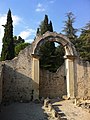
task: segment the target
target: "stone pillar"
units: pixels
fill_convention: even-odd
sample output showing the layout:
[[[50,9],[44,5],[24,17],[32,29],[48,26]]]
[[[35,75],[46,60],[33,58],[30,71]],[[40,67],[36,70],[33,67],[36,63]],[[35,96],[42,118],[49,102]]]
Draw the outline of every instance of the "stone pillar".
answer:
[[[66,74],[67,86],[67,97],[70,98],[68,97],[73,98],[75,97],[75,65],[74,64],[75,56],[74,56],[69,55],[65,56],[66,70]]]
[[[32,57],[32,82],[33,96],[33,100],[39,99],[39,57],[34,55],[32,55],[33,59]]]

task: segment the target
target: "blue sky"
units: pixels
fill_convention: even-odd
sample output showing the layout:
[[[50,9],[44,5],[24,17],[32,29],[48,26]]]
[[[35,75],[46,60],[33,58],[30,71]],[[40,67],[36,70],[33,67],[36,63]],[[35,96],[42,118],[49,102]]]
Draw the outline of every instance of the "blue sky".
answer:
[[[66,13],[70,12],[71,11],[75,15],[76,19],[75,24],[74,22],[74,27],[76,28],[80,28],[86,26],[84,25],[90,21],[90,0],[0,0],[0,51],[1,51],[2,42],[2,38],[4,33],[3,28],[1,25],[6,23],[6,15],[9,9],[10,8],[12,12],[13,21],[14,27],[14,35],[20,36],[25,39],[26,42],[32,42],[33,39],[35,35],[37,27],[39,26],[41,21],[44,19],[44,15],[47,14],[49,18],[49,20],[51,20],[53,24],[54,30],[55,31],[59,33],[62,31],[64,24],[63,20],[64,22],[66,19]]]

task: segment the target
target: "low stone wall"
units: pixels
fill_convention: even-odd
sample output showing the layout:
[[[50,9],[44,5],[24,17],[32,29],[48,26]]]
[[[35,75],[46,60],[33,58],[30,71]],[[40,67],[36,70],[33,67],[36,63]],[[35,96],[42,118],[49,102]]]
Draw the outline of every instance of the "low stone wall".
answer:
[[[79,60],[77,66],[77,71],[76,69],[77,75],[77,96],[80,97],[86,97],[90,96],[90,63],[88,62],[86,62]]]
[[[67,87],[66,86],[65,71],[65,65],[64,64],[55,72],[57,73],[53,73],[46,70],[42,70],[41,68],[40,73],[40,83],[39,81],[40,89],[39,87],[40,93],[40,97],[45,97],[43,98],[50,97],[48,98],[62,97],[64,95],[66,95],[66,91]]]
[[[0,62],[0,104],[2,101],[2,78],[3,68],[3,64],[4,63]]]
[[[18,57],[17,57],[10,61],[5,61],[5,63],[3,67],[3,82],[1,83],[3,83],[2,87],[3,85],[2,89],[3,97],[3,101],[30,101],[32,99],[33,95],[32,96],[33,92],[33,89],[32,84],[35,84],[31,77],[32,77],[32,70],[31,72],[32,66],[32,62],[31,64],[32,60],[30,59],[32,59],[30,55],[30,51],[28,49],[28,48],[22,51],[21,52]]]

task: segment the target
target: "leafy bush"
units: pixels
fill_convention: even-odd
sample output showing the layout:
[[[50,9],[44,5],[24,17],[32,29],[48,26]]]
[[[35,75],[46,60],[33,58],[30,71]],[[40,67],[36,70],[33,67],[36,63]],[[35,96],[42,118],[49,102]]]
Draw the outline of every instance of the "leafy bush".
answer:
[[[17,56],[21,50],[22,50],[28,46],[29,45],[31,44],[29,43],[21,43],[16,46],[15,47],[15,55]]]

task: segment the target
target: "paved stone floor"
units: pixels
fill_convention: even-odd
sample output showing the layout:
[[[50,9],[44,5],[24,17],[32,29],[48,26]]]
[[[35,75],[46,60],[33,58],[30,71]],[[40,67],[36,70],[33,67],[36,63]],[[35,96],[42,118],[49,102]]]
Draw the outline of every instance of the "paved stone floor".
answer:
[[[2,106],[0,112],[0,120],[47,120],[48,119],[42,108],[42,105],[40,104],[36,104],[32,102],[28,103],[13,103],[9,105],[5,106]]]

